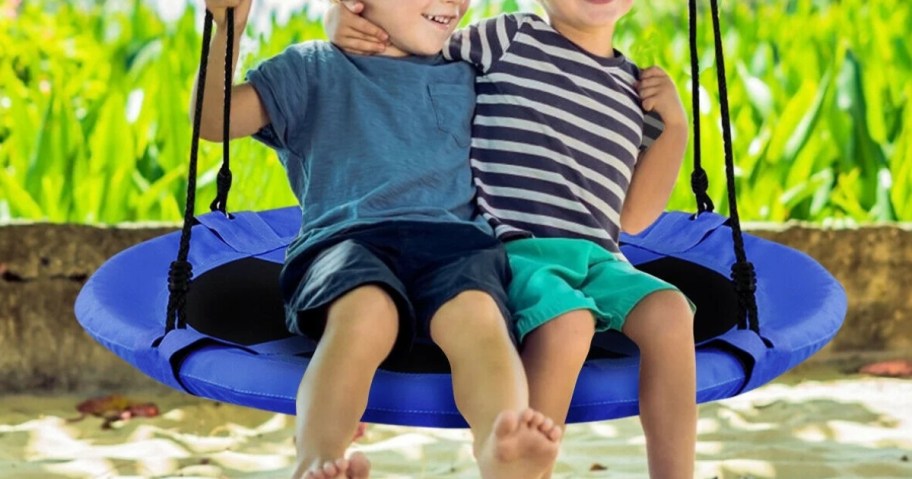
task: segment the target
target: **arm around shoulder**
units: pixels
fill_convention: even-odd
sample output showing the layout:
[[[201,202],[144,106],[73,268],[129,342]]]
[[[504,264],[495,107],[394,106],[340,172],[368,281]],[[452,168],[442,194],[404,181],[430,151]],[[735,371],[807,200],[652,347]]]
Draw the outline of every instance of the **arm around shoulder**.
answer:
[[[443,54],[446,59],[456,61],[462,61],[472,64],[482,72],[490,70],[493,64],[499,61],[509,47],[518,31],[519,27],[518,15],[513,14],[505,14],[483,20],[455,32],[443,50]]]

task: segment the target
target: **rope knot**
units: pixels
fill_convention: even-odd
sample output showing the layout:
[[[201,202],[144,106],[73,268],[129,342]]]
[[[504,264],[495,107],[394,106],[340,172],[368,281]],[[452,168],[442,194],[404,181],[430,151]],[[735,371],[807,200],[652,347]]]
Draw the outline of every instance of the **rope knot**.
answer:
[[[754,266],[751,262],[742,259],[736,262],[732,267],[731,279],[733,280],[738,297],[739,306],[738,315],[738,323],[740,329],[749,329],[758,334],[760,333],[756,300],[755,293],[757,286],[756,272]]]
[[[222,213],[226,213],[228,195],[232,184],[233,178],[231,170],[230,171],[223,162],[223,166],[219,170],[216,181],[217,185],[217,195],[210,205],[210,211],[221,211]]]
[[[217,190],[220,192],[227,192],[231,188],[233,176],[232,173],[229,169],[222,167],[219,171],[217,175]]]
[[[706,192],[708,188],[708,177],[705,171],[701,168],[693,170],[691,177],[691,183],[692,189],[695,193]]]
[[[736,291],[753,294],[756,290],[757,282],[755,269],[753,263],[746,261],[738,261],[732,267],[731,279],[734,280]]]
[[[189,284],[193,275],[192,270],[192,265],[186,261],[178,261],[180,260],[171,262],[168,277],[168,285],[170,293],[179,293],[182,295],[186,293],[189,289]]]
[[[692,190],[696,198],[698,211],[699,213],[708,212],[706,211],[712,212],[714,209],[714,204],[707,192],[709,184],[708,177],[705,171],[702,167],[695,167],[691,175],[691,182]]]

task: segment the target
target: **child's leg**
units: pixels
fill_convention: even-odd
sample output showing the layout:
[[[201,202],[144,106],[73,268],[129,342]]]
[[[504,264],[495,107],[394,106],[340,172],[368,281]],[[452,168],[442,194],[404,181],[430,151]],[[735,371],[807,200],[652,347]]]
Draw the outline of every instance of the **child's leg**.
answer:
[[[371,383],[376,370],[392,349],[398,333],[398,315],[395,303],[384,290],[376,286],[362,286],[351,291],[334,302],[328,311],[325,330],[301,383],[297,394],[296,441],[298,456],[298,468],[294,477],[330,478],[335,477],[367,477],[368,463],[360,454],[350,462],[342,459],[366,407]]]
[[[695,352],[693,334],[693,314],[687,301],[679,292],[667,290],[653,293],[645,297],[629,314],[621,331],[638,345],[640,352],[639,398],[641,423],[646,437],[650,476],[656,478],[693,478],[694,470],[697,414],[695,368]]]
[[[564,314],[546,323],[527,334],[524,340],[521,357],[528,378],[530,407],[553,419],[556,425],[563,429],[579,373],[587,357],[595,330],[595,320],[590,310],[576,310]],[[552,462],[544,479],[550,478],[554,466]]]
[[[587,357],[595,330],[595,321],[590,310],[576,310],[564,314],[544,324],[531,332],[525,337],[521,356],[528,379],[529,387],[530,406],[551,418],[562,428],[565,424],[566,418],[579,373]]]
[[[547,471],[557,454],[558,442],[561,432],[550,419],[528,409],[527,385],[523,367],[504,320],[496,303],[488,294],[478,291],[465,291],[443,305],[432,318],[430,326],[432,339],[445,353],[451,366],[456,404],[468,422],[475,438],[474,449],[484,478],[539,478]]]
[[[431,321],[431,336],[435,343],[440,346],[451,364],[455,398],[457,405],[477,437],[488,437],[493,427],[494,418],[504,410],[520,411],[528,407],[528,396],[526,380],[516,349],[509,336],[506,324],[493,300],[483,292],[467,291],[442,306]]]

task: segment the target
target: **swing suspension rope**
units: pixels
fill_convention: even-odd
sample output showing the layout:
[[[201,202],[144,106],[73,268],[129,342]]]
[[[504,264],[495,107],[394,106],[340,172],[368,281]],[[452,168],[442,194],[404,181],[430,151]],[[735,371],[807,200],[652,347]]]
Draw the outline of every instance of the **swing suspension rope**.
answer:
[[[188,176],[187,196],[177,259],[170,264],[169,275],[169,296],[165,333],[177,328],[186,328],[186,298],[193,275],[192,266],[188,261],[192,226],[194,222],[194,213],[198,157],[204,95],[213,21],[213,14],[207,10],[205,16],[200,65],[196,89],[195,109]],[[224,97],[223,108],[223,161],[217,177],[217,196],[210,205],[210,209],[227,215],[227,199],[231,184],[229,137],[230,129],[231,93],[233,73],[234,28],[228,27],[226,31],[227,35],[225,62]],[[234,8],[228,8],[226,14],[226,25],[234,26]]]
[[[718,0],[710,0],[713,30],[717,79],[719,94],[727,184],[727,189],[730,211],[730,222],[736,260],[731,269],[731,276],[738,294],[738,324],[740,329],[749,329],[758,334],[760,333],[756,298],[756,272],[753,264],[747,260],[737,205],[733,152],[731,138],[731,128],[724,58],[718,4]],[[695,33],[691,33],[692,51],[694,51],[696,42]],[[698,109],[693,112],[695,122],[701,117]],[[691,76],[698,78],[700,70],[694,69]],[[693,97],[699,98],[699,90],[694,89]],[[696,0],[689,0],[694,12]],[[772,345],[764,338],[768,346]]]
[[[760,333],[756,297],[756,272],[753,264],[747,260],[737,205],[726,76],[717,0],[710,0],[713,29],[717,77],[719,92],[728,198],[730,210],[730,224],[736,261],[732,266],[730,276],[738,296],[738,328]],[[200,66],[197,82],[195,109],[188,176],[187,196],[177,259],[169,265],[169,295],[165,332],[186,327],[186,298],[193,277],[192,266],[188,261],[192,226],[194,222],[194,211],[199,142],[204,93],[213,22],[212,13],[206,10]],[[708,177],[702,166],[701,151],[699,60],[697,46],[697,0],[689,0],[689,32],[691,65],[694,144],[694,167],[691,177],[691,186],[697,202],[697,216],[705,212],[713,212],[714,206],[708,194]],[[227,216],[227,200],[232,181],[229,159],[229,145],[232,73],[235,28],[227,28],[223,114],[223,161],[217,177],[217,195],[210,205],[211,211],[218,211]],[[234,8],[228,8],[226,22],[229,26],[234,24]]]

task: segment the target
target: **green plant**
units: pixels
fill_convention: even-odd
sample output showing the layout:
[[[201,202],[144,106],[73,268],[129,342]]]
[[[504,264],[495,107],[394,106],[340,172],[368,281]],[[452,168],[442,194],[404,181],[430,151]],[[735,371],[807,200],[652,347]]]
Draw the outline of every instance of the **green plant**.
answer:
[[[912,92],[904,79],[912,74],[910,47],[904,33],[912,19],[910,3],[900,0],[873,2],[861,1],[782,0],[773,2],[731,2],[721,16],[723,24],[740,213],[747,219],[777,221],[792,219],[822,221],[843,219],[858,222],[911,220],[912,175],[909,137],[912,133],[908,103]],[[621,42],[630,44],[631,57],[667,66],[680,87],[686,106],[691,100],[689,69],[681,66],[688,61],[685,10],[643,9],[638,18],[621,28]],[[726,211],[720,124],[708,11],[700,17],[702,121],[703,160],[712,178],[711,196],[722,201],[722,212]],[[683,174],[671,203],[680,208],[688,204],[687,181]]]
[[[6,13],[0,8],[0,181],[0,220],[13,218],[88,223],[179,219],[182,212],[190,138],[187,101],[197,67],[200,38],[198,20],[191,9],[175,22],[166,24],[142,1],[93,0],[75,3],[56,0],[34,0]],[[724,2],[722,15],[740,212],[746,220],[875,221],[912,221],[912,85],[902,79],[912,78],[912,50],[905,33],[912,20],[912,4],[905,0],[777,0],[768,2]],[[618,26],[616,46],[641,65],[660,64],[678,84],[686,106],[691,102],[686,9],[679,1],[638,2],[636,11]],[[270,149],[246,138],[230,145],[235,179],[229,209],[264,209],[294,204],[282,170]],[[726,213],[720,121],[708,12],[702,11],[700,32],[703,163],[711,177],[710,194]],[[301,14],[283,26],[274,21],[269,36],[248,31],[241,71],[294,42],[323,37],[321,24]],[[202,144],[197,211],[204,212],[214,194],[221,145]],[[669,208],[690,210],[689,155]],[[470,19],[530,4],[510,0],[477,2]]]

